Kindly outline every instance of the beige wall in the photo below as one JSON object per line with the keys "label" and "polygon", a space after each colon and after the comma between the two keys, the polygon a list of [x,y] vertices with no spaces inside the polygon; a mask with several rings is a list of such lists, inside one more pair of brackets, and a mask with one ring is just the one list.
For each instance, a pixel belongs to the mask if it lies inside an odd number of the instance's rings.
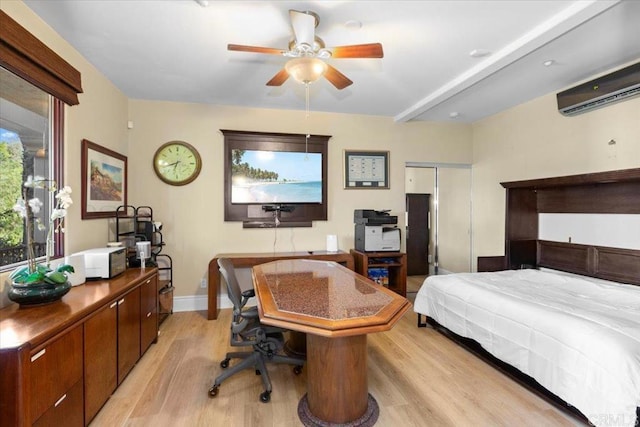
{"label": "beige wall", "polygon": [[[74,189],[74,202],[67,219],[65,241],[67,253],[104,245],[112,236],[113,220],[82,220],[80,212],[80,145],[83,138],[128,156],[129,189],[128,204],[153,206],[155,219],[162,221],[167,253],[174,258],[174,275],[177,297],[207,293],[198,286],[206,273],[209,260],[218,252],[233,252],[310,250],[325,249],[327,234],[338,234],[340,249],[349,250],[353,243],[353,210],[357,208],[389,209],[400,215],[404,210],[404,163],[408,161],[439,162],[469,162],[471,158],[471,127],[466,125],[415,123],[397,124],[390,118],[312,112],[307,121],[303,111],[264,110],[206,105],[129,100],[76,51],[20,1],[2,1],[1,8],[80,71],[84,93],[80,95],[80,106],[66,107],[65,136],[65,182]],[[310,228],[269,230],[244,230],[239,223],[224,223],[223,218],[223,140],[219,129],[229,129],[333,135],[329,144],[329,221],[316,223]],[[373,191],[342,189],[342,151],[346,149],[390,150],[390,189]],[[185,140],[196,146],[202,155],[203,167],[199,179],[184,187],[172,187],[161,182],[154,174],[152,166],[153,153],[162,143],[175,139]],[[134,128],[127,131],[127,120],[133,120]],[[2,284],[6,284],[6,275],[0,278]]]}
{"label": "beige wall", "polygon": [[[640,98],[635,98],[572,117],[562,116],[557,110],[555,92],[508,110],[473,124],[473,214],[474,256],[504,255],[504,229],[505,195],[500,182],[640,167]],[[615,146],[608,143],[612,139],[616,141]]]}
{"label": "beige wall", "polygon": [[[80,105],[65,108],[64,151],[65,175],[65,184],[72,186],[74,205],[70,208],[66,223],[65,243],[66,253],[72,253],[83,249],[104,245],[107,239],[108,220],[81,220],[81,185],[80,172],[81,140],[85,138],[123,154],[128,155],[128,143],[126,130],[127,116],[127,98],[108,80],[63,39],[48,26],[21,1],[1,0],[0,5],[1,9],[46,44],[64,59],[81,72],[83,93],[79,95]],[[7,304],[6,294],[7,274],[0,275],[0,307]]]}
{"label": "beige wall", "polygon": [[[166,251],[174,257],[176,296],[205,294],[199,285],[206,272],[208,262],[215,253],[226,252],[312,250],[325,248],[326,234],[338,234],[340,249],[347,250],[353,245],[353,210],[359,208],[390,209],[404,224],[405,162],[473,163],[473,212],[474,256],[503,254],[504,192],[499,182],[504,181],[635,167],[640,167],[640,102],[638,98],[569,119],[558,114],[553,93],[476,123],[472,126],[422,122],[396,123],[390,118],[313,112],[307,121],[303,111],[265,110],[207,105],[129,100],[99,72],[20,1],[2,0],[0,7],[80,71],[84,92],[80,97],[80,105],[66,108],[65,135],[65,181],[73,187],[75,203],[68,216],[65,238],[68,253],[104,244],[109,238],[110,220],[80,220],[80,142],[83,137],[129,157],[129,204],[153,206],[155,218],[163,222]],[[223,218],[223,139],[218,129],[228,129],[333,135],[329,143],[329,220],[315,223],[311,228],[268,230],[244,230],[239,223],[224,223]],[[174,139],[184,140],[196,146],[203,158],[202,173],[196,181],[184,187],[170,187],[155,177],[151,163],[154,151],[163,143]],[[342,153],[344,149],[390,150],[390,188],[386,190],[343,190]],[[134,121],[134,129],[127,130],[127,120]],[[5,285],[6,275],[0,278],[0,284]],[[618,144],[608,145],[613,138]]]}
{"label": "beige wall", "polygon": [[[303,111],[270,110],[196,104],[131,100],[129,104],[130,119],[135,125],[129,132],[130,194],[136,204],[153,206],[154,218],[163,222],[163,238],[167,242],[166,251],[174,260],[174,276],[177,296],[206,294],[198,285],[206,275],[209,260],[217,253],[322,250],[326,249],[326,234],[337,234],[340,248],[347,251],[353,247],[354,234],[353,211],[358,208],[389,209],[404,223],[405,196],[404,164],[409,161],[436,162],[471,162],[471,127],[464,125],[421,123],[395,123],[392,118],[312,112],[307,121]],[[246,130],[268,132],[331,134],[329,142],[329,204],[328,221],[315,221],[312,228],[243,229],[240,222],[223,222],[223,137],[219,129]],[[344,149],[390,150],[390,190],[343,190],[343,166],[342,157]],[[152,166],[153,154],[160,145],[171,140],[183,140],[195,146],[201,154],[203,164],[201,174],[194,182],[183,187],[175,187],[165,184],[155,176]]]}

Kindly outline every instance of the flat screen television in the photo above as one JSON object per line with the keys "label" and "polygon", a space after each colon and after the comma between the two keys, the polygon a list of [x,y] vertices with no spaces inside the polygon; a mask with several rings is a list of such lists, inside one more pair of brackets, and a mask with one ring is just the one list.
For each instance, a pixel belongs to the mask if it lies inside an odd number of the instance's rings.
{"label": "flat screen television", "polygon": [[304,203],[322,203],[322,154],[285,151],[269,151],[233,149],[231,153],[232,158],[231,171],[231,204],[279,204],[284,205]]}
{"label": "flat screen television", "polygon": [[303,226],[311,226],[313,220],[327,220],[327,143],[330,136],[295,134],[287,134],[222,130],[225,139],[224,158],[225,221],[242,221],[245,227],[273,227],[277,216],[280,226],[286,227]]}

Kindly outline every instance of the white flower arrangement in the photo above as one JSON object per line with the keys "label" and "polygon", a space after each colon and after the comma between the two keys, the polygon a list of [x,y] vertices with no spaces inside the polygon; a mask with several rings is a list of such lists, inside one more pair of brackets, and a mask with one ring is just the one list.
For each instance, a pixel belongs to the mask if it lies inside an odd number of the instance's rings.
{"label": "white flower arrangement", "polygon": [[56,182],[39,176],[34,177],[30,175],[23,186],[23,196],[17,200],[13,208],[25,221],[26,226],[28,263],[25,267],[18,268],[9,276],[14,283],[30,284],[43,281],[52,284],[59,284],[67,281],[66,273],[74,271],[72,266],[62,264],[55,270],[50,269],[50,259],[53,254],[53,233],[64,232],[64,219],[70,206],[73,202],[71,197],[72,189],[66,185],[55,194],[55,206],[51,213],[47,225],[43,224],[40,218],[35,218],[35,223],[39,230],[46,231],[46,259],[44,265],[37,265],[34,248],[32,222],[34,215],[40,212],[43,202],[36,197],[27,200],[27,188],[42,188],[54,193],[58,190]]}

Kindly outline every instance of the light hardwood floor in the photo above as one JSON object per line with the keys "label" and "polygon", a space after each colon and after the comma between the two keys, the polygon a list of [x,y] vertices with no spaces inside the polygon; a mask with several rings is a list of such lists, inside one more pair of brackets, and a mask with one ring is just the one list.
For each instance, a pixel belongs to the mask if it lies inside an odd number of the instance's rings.
{"label": "light hardwood floor", "polygon": [[406,286],[407,294],[409,299],[415,298],[415,293],[417,293],[422,285],[427,276],[425,275],[418,276],[407,276],[407,282]]}
{"label": "light hardwood floor", "polygon": [[[223,309],[217,321],[207,321],[205,312],[174,313],[162,324],[158,342],[152,346],[94,419],[91,426],[301,426],[297,413],[298,401],[305,391],[306,372],[296,377],[289,366],[269,365],[269,371],[273,385],[272,401],[266,405],[258,400],[263,384],[253,371],[248,370],[223,382],[217,398],[208,398],[208,389],[221,370],[219,363],[229,349],[228,340],[230,309]],[[368,358],[369,388],[380,407],[380,416],[376,426],[570,426],[583,424],[551,405],[431,328],[417,328],[415,314],[411,309],[391,331],[368,335]]]}

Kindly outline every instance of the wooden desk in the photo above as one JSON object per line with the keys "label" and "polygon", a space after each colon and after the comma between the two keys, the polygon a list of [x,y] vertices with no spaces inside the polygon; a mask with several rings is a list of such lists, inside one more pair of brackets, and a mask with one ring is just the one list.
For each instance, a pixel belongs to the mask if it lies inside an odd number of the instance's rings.
{"label": "wooden desk", "polygon": [[330,424],[371,425],[378,419],[378,404],[368,392],[367,369],[367,334],[391,329],[411,306],[407,299],[334,262],[293,259],[272,262],[255,266],[252,270],[261,323],[307,333],[307,392],[302,398],[298,406],[299,417],[306,426],[318,426]]}
{"label": "wooden desk", "polygon": [[336,252],[318,251],[299,251],[301,252],[241,253],[234,253],[218,254],[210,261],[208,269],[208,307],[207,316],[208,320],[212,320],[217,319],[218,311],[218,291],[220,287],[220,274],[217,262],[218,258],[230,258],[235,268],[249,268],[260,264],[279,260],[290,259],[308,259],[332,261],[342,264],[350,270],[354,270],[354,264],[353,257],[348,253],[341,251]]}

